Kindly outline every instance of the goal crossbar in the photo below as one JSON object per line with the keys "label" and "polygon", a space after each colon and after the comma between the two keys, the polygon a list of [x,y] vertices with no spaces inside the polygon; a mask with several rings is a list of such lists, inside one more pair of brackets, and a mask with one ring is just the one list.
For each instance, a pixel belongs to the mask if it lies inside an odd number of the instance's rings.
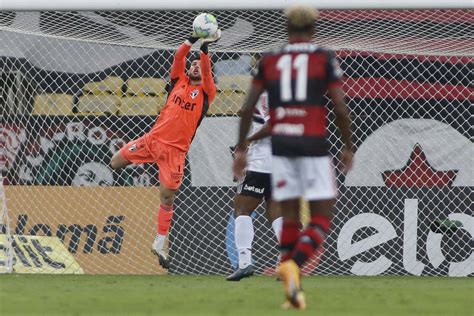
{"label": "goal crossbar", "polygon": [[354,9],[469,9],[473,8],[472,1],[468,0],[448,1],[450,0],[387,0],[383,1],[375,0],[358,0],[354,1],[340,0],[301,0],[297,1],[279,0],[268,0],[264,1],[244,0],[232,2],[224,0],[204,0],[191,2],[187,0],[176,0],[172,1],[160,0],[137,0],[133,1],[123,0],[71,0],[67,1],[59,0],[46,0],[42,1],[24,0],[2,0],[0,3],[0,11],[19,11],[26,10],[30,11],[45,10],[70,11],[68,10],[80,11],[85,10],[89,11],[110,10],[114,11],[127,10],[201,10],[205,9],[222,10],[271,10],[282,9],[292,4],[305,4],[314,6],[320,9],[341,9],[345,10]]}

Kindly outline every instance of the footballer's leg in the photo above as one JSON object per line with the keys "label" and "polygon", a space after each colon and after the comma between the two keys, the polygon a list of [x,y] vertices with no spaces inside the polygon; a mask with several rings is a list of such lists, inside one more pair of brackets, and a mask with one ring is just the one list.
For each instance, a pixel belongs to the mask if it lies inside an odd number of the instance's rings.
{"label": "footballer's leg", "polygon": [[285,303],[284,308],[291,306],[300,309],[306,308],[304,295],[301,288],[300,269],[296,263],[292,260],[292,255],[300,233],[300,198],[304,193],[304,181],[301,181],[300,163],[298,158],[279,156],[272,156],[272,198],[276,201],[278,201],[283,218],[283,222],[280,242],[281,258],[281,262],[277,269],[278,278],[283,282],[285,296],[289,304]]}
{"label": "footballer's leg", "polygon": [[[179,181],[172,182],[168,166],[164,160],[163,162],[158,162],[160,170],[160,206],[158,212],[158,216],[157,234],[152,246],[152,251],[159,259],[160,265],[164,268],[169,268],[169,260],[164,251],[164,242],[170,226],[173,213],[173,203],[176,192],[181,182],[179,176],[175,176]],[[154,162],[157,155],[153,155],[148,149],[146,145],[146,140],[147,134],[124,145],[120,150],[113,155],[110,164],[113,169],[123,168],[132,163],[137,164],[150,162]],[[171,185],[176,187],[168,188],[165,183],[174,183]],[[163,148],[157,148],[158,151],[163,151]],[[164,157],[168,157],[171,155],[160,155]],[[184,166],[184,157],[183,164]]]}
{"label": "footballer's leg", "polygon": [[139,164],[147,162],[152,162],[153,158],[151,154],[148,150],[145,145],[145,135],[137,139],[131,141],[123,146],[119,151],[115,152],[110,161],[110,165],[112,169],[116,170],[117,169],[123,168],[131,164]]}
{"label": "footballer's leg", "polygon": [[160,204],[157,215],[157,233],[154,241],[152,247],[152,252],[158,257],[160,265],[167,270],[170,266],[170,261],[164,249],[164,244],[170,228],[174,211],[173,206],[175,195],[177,190],[170,189],[164,186],[165,185],[160,185],[159,189],[160,191]]}
{"label": "footballer's leg", "polygon": [[299,214],[300,202],[300,198],[282,201],[281,200],[280,205],[283,217],[283,226],[280,245],[281,245],[281,261],[282,261],[277,270],[279,278],[283,281],[285,291],[285,295],[287,300],[282,306],[284,308],[294,307],[300,309],[305,309],[306,307],[304,294],[301,288],[300,272],[300,268],[291,257],[293,253],[298,240],[299,234],[300,218]]}
{"label": "footballer's leg", "polygon": [[258,206],[262,201],[267,189],[267,182],[268,174],[251,171],[247,171],[243,180],[237,187],[237,194],[234,199],[235,221],[235,242],[238,252],[239,266],[237,270],[227,277],[227,281],[239,281],[243,278],[253,275],[254,271],[252,263],[252,253],[251,249],[254,236],[254,229],[251,214]]}
{"label": "footballer's leg", "polygon": [[121,151],[117,151],[113,156],[110,161],[110,165],[112,169],[116,170],[117,169],[123,168],[132,163],[126,159],[125,158],[122,154]]}
{"label": "footballer's leg", "polygon": [[[265,213],[268,220],[270,222],[276,238],[277,240],[277,244],[280,245],[281,237],[283,222],[283,217],[282,217],[280,208],[279,203],[275,201],[269,197],[267,198],[266,196],[266,211]],[[277,266],[280,262],[281,260],[281,256],[280,254],[277,261]],[[279,280],[278,276],[276,280]]]}
{"label": "footballer's leg", "polygon": [[311,216],[309,224],[300,236],[292,256],[297,265],[301,267],[314,253],[322,244],[329,232],[333,209],[336,201],[337,193],[335,175],[335,171],[330,157],[306,157],[302,158],[302,167],[307,171],[304,176],[305,183],[310,183],[311,185],[306,186],[304,196],[309,202]]}
{"label": "footballer's leg", "polygon": [[266,211],[265,213],[267,218],[271,224],[273,230],[277,239],[278,243],[280,243],[281,233],[283,223],[283,219],[279,205],[279,203],[271,198],[272,197],[271,180],[271,175],[267,173],[267,178],[264,197],[266,202]]}
{"label": "footballer's leg", "polygon": [[292,256],[293,261],[300,267],[307,261],[322,244],[329,233],[330,225],[332,217],[332,211],[335,204],[335,199],[330,199],[326,200],[319,200],[309,201],[310,211],[311,216],[309,225],[301,233]]}
{"label": "footballer's leg", "polygon": [[239,194],[237,194],[234,199],[234,206],[236,219],[235,220],[235,242],[238,253],[238,257],[239,265],[237,270],[227,277],[227,281],[239,281],[243,278],[253,275],[254,271],[252,263],[252,254],[251,249],[254,236],[254,229],[251,214],[258,206],[261,203],[262,199],[254,196]]}
{"label": "footballer's leg", "polygon": [[[311,217],[309,225],[301,232],[291,254],[291,259],[287,260],[287,269],[291,270],[295,268],[300,268],[315,252],[321,246],[329,232],[332,216],[333,209],[336,201],[337,193],[334,168],[332,164],[332,158],[327,157],[306,157],[300,158],[299,166],[306,172],[302,172],[302,182],[310,184],[304,187],[304,196],[309,202]],[[291,304],[297,308],[305,308],[296,300],[297,305],[290,299]]]}
{"label": "footballer's leg", "polygon": [[299,309],[305,309],[306,307],[304,294],[301,289],[300,278],[299,272],[304,263],[308,260],[321,245],[329,232],[329,228],[332,215],[332,209],[336,200],[332,199],[331,200],[309,201],[310,206],[311,218],[310,223],[306,229],[301,232],[291,254],[291,258],[283,262],[279,268],[279,273],[280,277],[285,283],[287,301],[282,306],[285,310],[293,307]]}
{"label": "footballer's leg", "polygon": [[170,229],[174,212],[174,201],[176,193],[181,185],[184,174],[184,170],[185,152],[165,146],[159,145],[157,149],[156,149],[158,157],[163,157],[157,162],[159,169],[159,175],[160,185],[159,189],[160,193],[160,205],[157,214],[157,233],[154,241],[152,245],[152,252],[158,257],[160,265],[164,268],[168,269],[170,266],[170,260],[164,248],[165,241]]}

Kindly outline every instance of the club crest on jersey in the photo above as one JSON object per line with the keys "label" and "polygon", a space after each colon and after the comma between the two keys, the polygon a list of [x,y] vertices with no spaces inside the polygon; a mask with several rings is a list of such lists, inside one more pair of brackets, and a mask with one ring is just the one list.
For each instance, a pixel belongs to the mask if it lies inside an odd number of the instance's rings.
{"label": "club crest on jersey", "polygon": [[198,96],[199,92],[199,90],[193,90],[190,94],[191,98],[194,99]]}
{"label": "club crest on jersey", "polygon": [[136,151],[137,147],[137,146],[138,145],[134,144],[130,146],[129,151],[132,152]]}

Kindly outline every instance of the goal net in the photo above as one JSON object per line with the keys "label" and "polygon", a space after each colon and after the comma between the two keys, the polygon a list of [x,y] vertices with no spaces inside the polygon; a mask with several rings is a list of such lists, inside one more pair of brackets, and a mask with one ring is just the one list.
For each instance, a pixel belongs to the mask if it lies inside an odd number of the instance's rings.
{"label": "goal net", "polygon": [[[15,11],[1,11],[0,16],[0,158],[5,194],[2,218],[11,219],[0,226],[0,270],[12,262],[14,271],[22,273],[154,274],[165,273],[149,250],[155,235],[156,214],[159,204],[157,168],[154,164],[135,165],[113,172],[109,166],[110,157],[124,144],[150,130],[166,99],[165,89],[174,50],[191,33],[191,24],[198,11]],[[474,274],[473,246],[474,220],[472,212],[473,186],[472,78],[474,15],[472,10],[323,10],[317,25],[316,42],[335,50],[345,75],[344,86],[353,126],[356,151],[354,169],[345,177],[338,169],[337,182],[340,195],[336,207],[332,230],[323,248],[304,269],[305,274],[406,275],[436,275],[465,276]],[[210,51],[218,93],[196,135],[186,159],[185,180],[177,196],[168,247],[172,262],[169,272],[176,274],[228,274],[238,265],[234,242],[232,201],[235,193],[231,171],[232,155],[230,148],[236,143],[239,118],[235,115],[244,100],[256,59],[261,52],[286,43],[283,14],[278,10],[207,11],[216,15],[223,37]],[[256,235],[253,244],[253,260],[258,274],[272,274],[278,259],[276,239],[261,207],[253,214]],[[329,136],[336,165],[341,145],[333,117],[329,114]],[[303,224],[307,222],[307,210],[305,206],[302,212]]]}

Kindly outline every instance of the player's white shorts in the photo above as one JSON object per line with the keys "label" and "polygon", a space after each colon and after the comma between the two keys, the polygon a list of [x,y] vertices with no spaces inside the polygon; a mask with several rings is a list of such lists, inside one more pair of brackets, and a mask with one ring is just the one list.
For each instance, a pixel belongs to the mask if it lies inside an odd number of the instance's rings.
{"label": "player's white shorts", "polygon": [[335,177],[335,169],[332,160],[329,156],[315,157],[296,157],[272,156],[272,188],[273,200],[280,201],[303,197],[309,201],[333,199],[337,197],[337,191]]}

